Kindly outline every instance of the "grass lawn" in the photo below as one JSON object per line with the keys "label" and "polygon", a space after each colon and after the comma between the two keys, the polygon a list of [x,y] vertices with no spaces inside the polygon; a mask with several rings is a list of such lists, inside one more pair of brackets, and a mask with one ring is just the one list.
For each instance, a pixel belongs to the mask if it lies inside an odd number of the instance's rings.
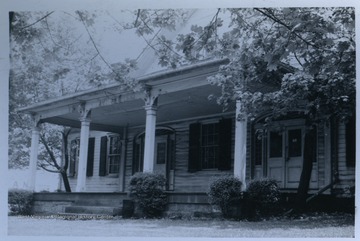
{"label": "grass lawn", "polygon": [[20,216],[10,216],[8,219],[8,236],[84,236],[107,237],[222,237],[226,238],[237,237],[264,237],[268,238],[283,237],[295,237],[299,238],[306,237],[340,237],[349,238],[354,237],[355,228],[354,225],[354,215],[339,213],[328,214],[320,213],[314,213],[295,218],[275,218],[268,220],[254,222],[242,221],[235,221],[215,219],[200,219],[182,220],[160,219],[123,219],[118,217],[98,218],[67,218],[55,216],[46,217],[34,216],[30,217]]}

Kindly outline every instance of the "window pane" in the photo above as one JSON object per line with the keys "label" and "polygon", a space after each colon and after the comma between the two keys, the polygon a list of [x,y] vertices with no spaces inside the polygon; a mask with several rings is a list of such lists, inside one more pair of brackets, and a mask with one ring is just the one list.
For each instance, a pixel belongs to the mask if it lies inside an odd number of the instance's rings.
{"label": "window pane", "polygon": [[119,171],[120,160],[120,156],[118,155],[114,156],[109,157],[109,173],[113,174],[114,173],[118,173]]}
{"label": "window pane", "polygon": [[274,157],[282,157],[283,155],[283,134],[278,132],[270,132],[270,138],[269,143],[270,147],[269,154],[271,158]]}
{"label": "window pane", "polygon": [[202,140],[201,146],[202,146],[201,150],[201,154],[202,168],[204,169],[217,168],[218,159],[219,155],[218,151],[219,147],[218,148],[219,143],[218,138],[219,133],[218,132],[218,125],[219,124],[216,123],[212,124],[207,124],[202,126],[202,136],[201,140]]}
{"label": "window pane", "polygon": [[120,137],[116,136],[117,137],[111,137],[110,140],[110,147],[109,154],[120,154],[121,148],[121,146]]}
{"label": "window pane", "polygon": [[301,152],[302,148],[302,133],[301,129],[297,129],[293,130],[289,130],[288,133],[288,141],[289,153],[289,157],[295,157],[302,156]]}
{"label": "window pane", "polygon": [[121,141],[119,136],[112,136],[110,137],[109,152],[109,157],[108,162],[109,166],[108,167],[108,173],[111,174],[115,174],[119,172],[120,159],[121,151]]}
{"label": "window pane", "polygon": [[166,162],[166,143],[164,142],[162,143],[158,143],[157,146],[157,164],[165,164]]}

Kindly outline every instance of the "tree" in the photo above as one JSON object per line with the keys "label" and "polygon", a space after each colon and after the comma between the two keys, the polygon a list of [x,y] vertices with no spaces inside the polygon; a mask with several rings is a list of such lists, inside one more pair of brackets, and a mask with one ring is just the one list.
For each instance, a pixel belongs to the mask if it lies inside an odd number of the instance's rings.
{"label": "tree", "polygon": [[[218,103],[226,107],[231,102],[237,99],[241,100],[242,104],[241,118],[252,120],[261,113],[271,110],[268,122],[294,111],[304,114],[309,131],[305,138],[305,147],[311,147],[310,141],[313,134],[310,130],[315,128],[317,123],[324,122],[334,119],[345,121],[355,113],[355,30],[354,26],[355,16],[353,8],[256,8],[252,9],[233,9],[223,10],[230,12],[231,18],[229,29],[220,36],[219,33],[223,23],[219,16],[219,9],[212,20],[206,27],[193,26],[190,33],[179,38],[180,42],[176,45],[183,50],[184,56],[189,62],[210,56],[217,57],[226,57],[230,60],[228,64],[221,67],[217,74],[209,78],[210,82],[222,88],[222,95],[217,97]],[[302,206],[305,201],[308,190],[311,173],[311,165],[313,157],[304,153],[304,162],[298,192],[298,206]]]}
{"label": "tree", "polygon": [[[173,67],[177,62],[190,63],[209,58],[229,58],[229,63],[221,67],[217,74],[209,78],[210,83],[220,86],[222,90],[221,96],[215,96],[217,102],[227,108],[230,103],[236,100],[240,100],[242,104],[240,119],[254,120],[259,114],[270,111],[267,123],[293,112],[301,113],[306,120],[307,130],[305,141],[304,161],[298,191],[297,207],[302,207],[306,200],[312,168],[313,155],[307,155],[313,151],[311,143],[317,124],[322,122],[329,123],[333,120],[346,121],[355,114],[355,17],[354,8],[255,8],[253,9],[218,9],[214,11],[213,18],[204,26],[192,25],[190,33],[178,35],[176,45],[176,54],[169,55],[167,63],[162,60],[162,64]],[[230,19],[225,26],[225,19]]]}
{"label": "tree", "polygon": [[43,145],[45,151],[42,151],[39,158],[42,162],[38,164],[41,168],[49,172],[56,173],[60,174],[62,178],[66,192],[71,192],[71,188],[68,179],[67,172],[69,165],[69,156],[68,141],[68,137],[71,132],[71,128],[64,128],[61,132],[61,138],[57,137],[58,129],[56,133],[52,133],[54,130],[54,128],[48,128],[47,132],[40,135],[40,141]]}

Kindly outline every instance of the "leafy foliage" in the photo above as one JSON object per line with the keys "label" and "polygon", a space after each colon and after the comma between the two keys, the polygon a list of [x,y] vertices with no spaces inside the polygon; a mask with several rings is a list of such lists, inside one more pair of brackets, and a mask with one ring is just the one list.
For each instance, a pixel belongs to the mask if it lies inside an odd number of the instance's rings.
{"label": "leafy foliage", "polygon": [[[315,122],[332,117],[340,119],[345,119],[354,113],[355,99],[355,47],[354,8],[296,8],[262,9],[256,8],[247,10],[237,9],[231,9],[231,33],[242,36],[239,48],[230,54],[225,50],[224,55],[230,59],[230,63],[221,68],[219,73],[209,79],[211,83],[221,86],[223,91],[222,95],[218,97],[218,102],[226,107],[228,103],[239,98],[243,104],[242,111],[243,116],[252,119],[265,110],[272,110],[272,117],[276,118],[295,110],[304,113],[310,121]],[[225,39],[229,42],[229,34],[225,34],[219,38],[219,43]],[[231,40],[229,46],[237,45],[239,40]],[[256,82],[262,84],[257,86]]]}
{"label": "leafy foliage", "polygon": [[17,189],[10,189],[8,193],[8,203],[10,210],[10,214],[13,215],[29,215],[32,213],[33,199],[33,192],[27,190]]}
{"label": "leafy foliage", "polygon": [[279,207],[280,197],[280,192],[276,180],[270,179],[260,179],[258,180],[252,180],[248,185],[246,192],[246,197],[248,201],[254,204],[257,211],[262,215],[266,215],[271,214],[277,211]]}
{"label": "leafy foliage", "polygon": [[230,205],[234,200],[238,200],[242,198],[242,190],[241,192],[242,182],[235,177],[229,176],[224,176],[226,177],[221,177],[211,182],[208,193],[209,201],[212,205],[216,205],[219,206],[224,216],[224,217],[228,217],[230,213],[229,214],[230,209]]}
{"label": "leafy foliage", "polygon": [[[104,46],[102,36],[105,30],[111,29],[119,32],[128,31],[135,31],[139,37],[144,38],[152,48],[161,52],[158,42],[168,41],[158,35],[162,28],[173,30],[180,19],[185,18],[187,11],[179,10],[166,9],[162,10],[140,10],[133,11],[123,10],[116,18],[108,12],[102,11],[89,12],[85,11],[65,12],[60,11],[36,12],[9,12],[10,26],[10,49],[11,69],[10,73],[9,158],[9,167],[14,168],[26,166],[29,158],[29,150],[31,135],[31,125],[32,121],[30,117],[17,112],[17,108],[23,107],[37,102],[83,90],[98,87],[102,85],[117,82],[123,83],[123,88],[135,91],[141,90],[142,86],[131,76],[137,68],[137,59],[127,58],[112,62],[103,54]],[[113,24],[103,23],[113,17]],[[159,55],[165,56],[169,48],[163,48],[163,54]],[[124,57],[119,54],[120,58]]]}
{"label": "leafy foliage", "polygon": [[136,203],[138,203],[146,217],[157,217],[161,216],[166,207],[167,201],[167,197],[163,190],[164,186],[165,186],[166,180],[164,176],[159,174],[149,173],[139,173],[134,174],[131,178],[129,184],[129,189],[131,196],[133,196]]}

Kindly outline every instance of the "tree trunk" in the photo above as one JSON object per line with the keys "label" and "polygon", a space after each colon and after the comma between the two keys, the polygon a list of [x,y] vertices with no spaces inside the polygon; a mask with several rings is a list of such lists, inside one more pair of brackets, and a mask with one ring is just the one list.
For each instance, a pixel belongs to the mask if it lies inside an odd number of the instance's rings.
{"label": "tree trunk", "polygon": [[66,193],[67,192],[71,192],[71,189],[68,178],[66,171],[62,171],[60,172],[62,177]]}
{"label": "tree trunk", "polygon": [[313,162],[315,160],[316,156],[316,145],[317,147],[316,138],[316,129],[314,126],[314,128],[310,130],[305,134],[304,149],[303,158],[304,156],[302,171],[298,188],[297,193],[294,210],[301,211],[305,208],[308,193],[312,170]]}
{"label": "tree trunk", "polygon": [[70,133],[72,128],[68,129],[65,128],[62,134],[63,140],[63,147],[62,151],[64,155],[64,162],[63,169],[61,172],[62,177],[66,193],[67,192],[71,192],[71,188],[69,182],[67,174],[67,170],[69,165],[69,161],[68,142],[68,136]]}

